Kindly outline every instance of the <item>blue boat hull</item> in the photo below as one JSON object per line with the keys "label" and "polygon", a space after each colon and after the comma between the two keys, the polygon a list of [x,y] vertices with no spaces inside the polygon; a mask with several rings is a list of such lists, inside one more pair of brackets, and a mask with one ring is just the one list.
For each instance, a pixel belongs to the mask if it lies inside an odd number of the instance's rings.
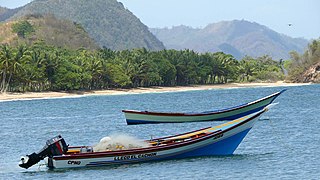
{"label": "blue boat hull", "polygon": [[213,156],[211,155],[217,156],[228,155],[232,155],[241,142],[250,130],[252,128],[248,129],[232,136],[210,145],[202,147],[203,148],[198,148],[195,150],[190,151],[176,156],[175,158],[185,158],[189,157],[208,156]]}

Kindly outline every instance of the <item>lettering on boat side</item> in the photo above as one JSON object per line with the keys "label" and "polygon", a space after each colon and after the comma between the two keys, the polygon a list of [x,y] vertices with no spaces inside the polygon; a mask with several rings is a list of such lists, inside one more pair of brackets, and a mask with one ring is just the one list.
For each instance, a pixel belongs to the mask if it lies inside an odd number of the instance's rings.
{"label": "lettering on boat side", "polygon": [[81,161],[74,161],[70,160],[66,163],[68,164],[75,165],[80,165],[81,163]]}
{"label": "lettering on boat side", "polygon": [[157,155],[157,153],[147,153],[145,154],[132,155],[124,156],[120,156],[114,157],[115,162],[116,161],[125,160],[137,159],[144,158],[152,157]]}
{"label": "lettering on boat side", "polygon": [[215,136],[214,135],[214,139],[217,139],[223,137],[223,133],[219,134]]}

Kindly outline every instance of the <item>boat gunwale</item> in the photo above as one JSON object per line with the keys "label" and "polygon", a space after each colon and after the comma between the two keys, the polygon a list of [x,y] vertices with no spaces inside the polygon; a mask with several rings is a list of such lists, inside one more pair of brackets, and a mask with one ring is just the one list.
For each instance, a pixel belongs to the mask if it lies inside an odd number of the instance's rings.
{"label": "boat gunwale", "polygon": [[182,136],[188,134],[197,132],[206,130],[207,129],[213,128],[210,126],[205,128],[204,128],[188,132],[183,133],[170,136],[166,136],[158,138],[153,138],[150,140],[147,141],[152,141],[164,139],[171,138],[179,136]]}
{"label": "boat gunwale", "polygon": [[[109,157],[118,156],[124,156],[130,154],[149,153],[167,150],[170,149],[178,148],[186,146],[191,144],[198,143],[205,140],[209,139],[213,137],[230,131],[236,128],[253,120],[258,117],[267,110],[264,109],[253,116],[247,119],[235,124],[228,128],[224,130],[219,129],[219,130],[212,132],[207,133],[205,136],[203,136],[187,141],[177,142],[173,144],[169,144],[160,146],[154,146],[145,148],[141,148],[125,150],[110,151],[98,152],[87,153],[75,154],[71,154],[55,156],[51,157],[55,160],[61,160],[76,159],[97,158]],[[202,130],[197,130],[193,132],[201,131]],[[163,138],[158,138],[161,139]]]}
{"label": "boat gunwale", "polygon": [[251,102],[236,106],[229,108],[218,110],[212,111],[208,111],[197,113],[187,113],[161,112],[144,111],[132,110],[122,110],[122,112],[130,114],[151,115],[160,116],[206,116],[210,115],[219,114],[225,113],[241,109],[252,106],[260,102],[265,101],[269,99],[274,98],[270,103],[272,103],[275,98],[285,91],[287,90],[285,89],[278,92],[274,93],[270,95]]}

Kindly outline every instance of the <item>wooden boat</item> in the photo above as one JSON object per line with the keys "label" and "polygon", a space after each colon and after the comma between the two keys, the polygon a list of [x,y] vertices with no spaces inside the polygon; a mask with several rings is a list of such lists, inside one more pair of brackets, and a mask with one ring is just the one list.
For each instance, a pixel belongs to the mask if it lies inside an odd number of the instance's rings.
{"label": "wooden boat", "polygon": [[279,95],[286,90],[281,90],[283,91],[278,92],[254,101],[230,108],[212,111],[208,111],[199,113],[178,113],[156,112],[145,111],[127,110],[122,110],[125,116],[128,125],[142,124],[159,123],[179,123],[186,122],[209,121],[233,120],[238,118],[261,110],[265,107],[273,102]]}
{"label": "wooden boat", "polygon": [[45,146],[40,152],[31,154],[21,158],[20,167],[28,168],[44,159],[46,165],[50,168],[69,168],[86,167],[110,165],[133,163],[171,159],[175,159],[191,157],[218,155],[232,155],[240,143],[258,119],[268,108],[264,109],[254,113],[214,127],[209,127],[194,131],[182,134],[143,141],[148,143],[148,147],[122,150],[107,150],[100,152],[94,152],[92,146],[67,146],[65,140],[60,136],[48,140]]}

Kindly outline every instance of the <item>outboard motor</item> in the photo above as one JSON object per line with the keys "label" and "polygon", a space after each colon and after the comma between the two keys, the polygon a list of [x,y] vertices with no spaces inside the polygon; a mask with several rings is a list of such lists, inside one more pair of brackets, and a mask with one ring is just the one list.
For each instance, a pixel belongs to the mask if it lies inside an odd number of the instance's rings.
{"label": "outboard motor", "polygon": [[26,157],[22,157],[19,166],[27,169],[33,165],[37,163],[41,160],[42,160],[46,157],[52,157],[56,155],[60,155],[64,154],[68,151],[68,147],[64,139],[59,135],[55,137],[48,140],[47,140],[46,144],[42,149],[42,150],[37,153],[33,153],[29,155],[26,155]]}

